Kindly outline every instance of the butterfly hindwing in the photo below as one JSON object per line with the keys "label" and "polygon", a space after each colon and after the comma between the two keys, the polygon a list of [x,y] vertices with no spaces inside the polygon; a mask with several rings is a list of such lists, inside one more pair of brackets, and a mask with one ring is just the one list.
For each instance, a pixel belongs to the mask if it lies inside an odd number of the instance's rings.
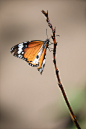
{"label": "butterfly hindwing", "polygon": [[38,72],[39,70],[41,74],[43,71],[43,69],[45,65],[46,54],[47,44],[46,45],[44,49],[42,54],[41,55],[40,60],[39,58],[39,63]]}
{"label": "butterfly hindwing", "polygon": [[35,58],[32,62],[29,63],[33,64],[31,65],[36,64],[38,65],[39,64],[39,60],[43,50],[43,44]]}

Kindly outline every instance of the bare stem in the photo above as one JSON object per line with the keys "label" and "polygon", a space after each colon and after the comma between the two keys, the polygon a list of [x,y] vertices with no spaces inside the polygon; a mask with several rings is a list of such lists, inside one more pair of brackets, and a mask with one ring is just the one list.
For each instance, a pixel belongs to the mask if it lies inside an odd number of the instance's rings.
{"label": "bare stem", "polygon": [[48,25],[51,29],[53,34],[51,37],[52,37],[54,43],[53,54],[53,61],[55,68],[57,78],[58,82],[58,84],[61,90],[66,103],[69,109],[70,113],[70,115],[73,121],[78,129],[81,129],[81,127],[80,127],[78,122],[76,118],[70,105],[67,97],[61,82],[59,74],[59,70],[57,69],[56,62],[56,56],[55,58],[56,52],[56,47],[57,45],[55,37],[55,27],[53,30],[53,27],[51,23],[50,22],[48,15],[48,10],[46,13],[43,9],[42,12],[45,16],[47,19],[46,20],[48,24]]}

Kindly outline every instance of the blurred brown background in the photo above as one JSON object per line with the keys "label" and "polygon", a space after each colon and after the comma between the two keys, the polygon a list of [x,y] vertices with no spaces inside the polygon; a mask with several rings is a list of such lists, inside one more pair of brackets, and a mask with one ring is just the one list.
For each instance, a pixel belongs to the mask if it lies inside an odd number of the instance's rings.
{"label": "blurred brown background", "polygon": [[71,129],[75,129],[75,125],[73,124],[69,115],[69,112],[64,100],[57,83],[55,72],[52,59],[53,55],[51,51],[51,53],[47,49],[47,55],[46,64],[42,76],[37,70],[37,68],[33,68],[29,66],[26,62],[20,59],[13,57],[10,53],[10,48],[15,45],[24,41],[33,40],[46,40],[47,36],[46,35],[46,28],[48,33],[48,37],[52,36],[51,30],[48,26],[46,20],[44,16],[41,12],[42,9],[49,12],[49,17],[52,24],[56,29],[56,34],[60,34],[60,37],[57,37],[58,46],[57,47],[57,62],[60,73],[61,80],[64,86],[70,102],[78,120],[82,128],[85,129],[86,127],[86,114],[85,110],[86,106],[86,98],[85,94],[86,88],[86,1],[81,0],[74,1],[70,0],[64,1],[60,0],[54,1],[47,0],[21,1],[15,0],[17,1],[6,0],[8,1],[0,1],[0,45],[1,51],[0,49],[1,61],[1,73],[0,78],[1,76],[0,99],[0,110],[1,114],[0,123],[0,128],[3,129]]}

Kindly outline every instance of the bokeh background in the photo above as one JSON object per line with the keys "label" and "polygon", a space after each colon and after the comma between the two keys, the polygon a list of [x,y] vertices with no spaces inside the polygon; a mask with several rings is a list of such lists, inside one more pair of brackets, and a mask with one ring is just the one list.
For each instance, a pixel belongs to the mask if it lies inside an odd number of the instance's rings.
{"label": "bokeh background", "polygon": [[57,63],[60,73],[61,80],[66,92],[74,112],[82,128],[86,129],[86,1],[82,0],[73,0],[75,1],[69,0],[56,0],[58,1],[50,0],[36,0],[32,1],[8,0],[1,0],[0,3],[0,44],[1,66],[1,72],[0,79],[1,77],[0,96],[0,129],[76,129],[76,128],[72,121],[70,117],[69,112],[61,92],[58,86],[55,73],[53,62],[53,53],[47,50],[47,55],[46,64],[42,76],[37,70],[37,68],[33,68],[28,65],[27,62],[12,56],[10,52],[10,48],[15,45],[24,41],[33,40],[46,40],[47,36],[46,35],[46,30],[47,28],[48,37],[52,36],[51,30],[48,26],[45,17],[41,12],[42,9],[49,12],[49,17],[53,27],[56,27],[56,34],[61,36],[56,38],[58,43],[57,50]]}

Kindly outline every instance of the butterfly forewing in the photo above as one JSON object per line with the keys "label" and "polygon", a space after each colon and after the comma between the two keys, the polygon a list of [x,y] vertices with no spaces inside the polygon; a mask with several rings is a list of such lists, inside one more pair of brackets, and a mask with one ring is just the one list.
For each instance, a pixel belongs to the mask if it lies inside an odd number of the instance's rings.
{"label": "butterfly forewing", "polygon": [[39,66],[38,69],[40,72],[41,73],[42,73],[44,65],[45,65],[45,57],[46,53],[47,45],[49,42],[48,43],[46,39],[46,41],[34,40],[33,41],[29,41],[21,43],[18,44],[13,47],[12,47],[10,51],[12,51],[10,52],[14,54],[13,55],[19,58],[23,59],[28,62],[29,65],[37,67],[35,66]]}

